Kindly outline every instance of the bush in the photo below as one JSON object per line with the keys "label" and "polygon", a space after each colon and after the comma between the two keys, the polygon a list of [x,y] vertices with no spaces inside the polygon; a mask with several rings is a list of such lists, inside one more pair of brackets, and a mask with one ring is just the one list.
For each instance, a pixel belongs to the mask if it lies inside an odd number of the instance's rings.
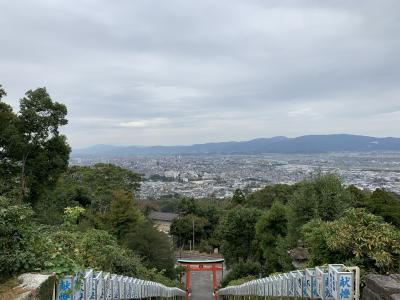
{"label": "bush", "polygon": [[130,249],[134,251],[142,257],[145,265],[150,268],[154,267],[159,271],[163,271],[165,275],[171,278],[175,278],[175,259],[172,247],[172,243],[166,234],[155,229],[150,222],[143,222],[137,226],[135,230],[127,234],[125,240],[125,245]]}
{"label": "bush", "polygon": [[229,273],[222,280],[220,285],[223,287],[227,286],[232,281],[250,276],[258,277],[261,273],[261,268],[260,264],[254,261],[249,260],[247,261],[242,261],[232,266],[232,267]]}
{"label": "bush", "polygon": [[209,254],[213,253],[213,248],[207,240],[202,240],[199,245],[199,251],[205,253],[209,253]]}
{"label": "bush", "polygon": [[258,278],[256,277],[258,276],[252,275],[248,275],[248,276],[233,280],[228,283],[227,286],[231,286],[240,285],[247,282],[251,281]]}
{"label": "bush", "polygon": [[10,200],[0,196],[0,279],[6,278],[14,274],[31,269],[35,263],[35,257],[33,249],[34,241],[36,237],[36,230],[30,225],[30,221],[33,215],[33,211],[28,205],[12,203]]}
{"label": "bush", "polygon": [[346,211],[343,217],[331,222],[324,222],[317,220],[312,221],[303,227],[303,234],[310,252],[310,264],[314,265],[328,263],[335,261],[341,261],[345,263],[357,265],[365,270],[372,272],[377,272],[382,274],[399,272],[400,263],[400,231],[394,226],[383,221],[382,217],[376,216],[368,212],[364,209],[355,209],[353,208]]}

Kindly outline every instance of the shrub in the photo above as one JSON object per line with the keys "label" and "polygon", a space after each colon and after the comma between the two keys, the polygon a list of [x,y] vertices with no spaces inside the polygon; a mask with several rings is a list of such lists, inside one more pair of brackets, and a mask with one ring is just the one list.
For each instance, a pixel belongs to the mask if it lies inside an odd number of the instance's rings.
{"label": "shrub", "polygon": [[303,227],[303,233],[308,247],[310,251],[310,264],[316,264],[331,263],[334,261],[339,261],[346,262],[357,265],[365,270],[374,272],[385,273],[398,272],[400,265],[400,231],[394,226],[383,221],[382,217],[376,216],[368,212],[364,209],[355,209],[353,208],[346,211],[343,217],[331,222],[313,221]]}
{"label": "shrub", "polygon": [[11,202],[10,200],[0,196],[0,279],[8,277],[16,273],[28,270],[35,264],[35,258],[33,248],[36,233],[35,229],[30,226],[30,222],[33,212],[29,205],[21,204],[16,204]]}

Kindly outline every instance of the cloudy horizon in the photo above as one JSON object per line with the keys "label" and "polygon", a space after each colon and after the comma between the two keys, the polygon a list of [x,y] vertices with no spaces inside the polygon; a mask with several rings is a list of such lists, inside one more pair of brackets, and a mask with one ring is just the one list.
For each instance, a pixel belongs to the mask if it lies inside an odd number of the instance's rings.
{"label": "cloudy horizon", "polygon": [[45,86],[53,99],[67,105],[69,123],[63,130],[73,148],[81,148],[97,144],[130,145],[187,145],[207,142],[248,140],[261,137],[284,136],[292,137],[310,134],[350,133],[380,137],[392,136],[399,137],[400,105],[400,2],[394,0],[372,1],[287,1],[229,0],[213,1],[156,0],[122,1],[87,0],[81,1],[17,0],[0,2],[0,83],[9,95],[4,100],[18,110],[18,101],[27,90]]}

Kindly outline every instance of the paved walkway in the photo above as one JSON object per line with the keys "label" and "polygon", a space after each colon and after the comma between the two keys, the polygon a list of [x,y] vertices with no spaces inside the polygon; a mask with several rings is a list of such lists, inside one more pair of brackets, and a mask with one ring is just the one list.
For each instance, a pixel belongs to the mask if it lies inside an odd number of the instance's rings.
{"label": "paved walkway", "polygon": [[[191,300],[214,300],[212,293],[213,293],[212,272],[191,272]],[[203,256],[195,254],[193,255],[187,253],[183,253],[181,258],[194,259],[215,259],[216,257]],[[217,272],[217,283],[218,285],[221,279],[222,272]],[[185,282],[185,277],[183,277],[181,282]],[[225,275],[225,269],[224,272]]]}

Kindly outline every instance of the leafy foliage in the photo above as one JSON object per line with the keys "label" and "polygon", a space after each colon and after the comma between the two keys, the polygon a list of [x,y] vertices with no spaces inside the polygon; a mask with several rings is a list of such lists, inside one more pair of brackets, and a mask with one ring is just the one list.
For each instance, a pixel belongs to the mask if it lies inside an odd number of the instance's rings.
{"label": "leafy foliage", "polygon": [[352,209],[347,210],[342,217],[334,221],[326,222],[320,221],[313,221],[304,226],[303,230],[305,239],[310,250],[311,257],[310,264],[316,264],[327,263],[333,261],[349,261],[362,267],[367,270],[383,273],[394,272],[399,271],[400,263],[400,230],[396,229],[394,226],[384,222],[381,217],[369,213],[364,209]]}
{"label": "leafy foliage", "polygon": [[7,95],[5,91],[2,87],[2,85],[0,85],[0,100],[5,96]]}
{"label": "leafy foliage", "polygon": [[171,227],[171,234],[174,235],[177,246],[181,247],[184,246],[189,247],[189,240],[192,240],[193,230],[193,222],[194,220],[195,238],[195,243],[202,248],[206,250],[206,252],[211,252],[215,247],[219,247],[220,242],[216,234],[216,228],[219,223],[221,215],[228,204],[228,202],[212,199],[203,199],[183,198],[176,199],[178,208],[176,212],[179,212],[181,218],[173,220]]}
{"label": "leafy foliage", "polygon": [[64,222],[69,225],[77,223],[78,219],[85,211],[85,209],[81,207],[77,206],[75,207],[66,207],[64,210]]}
{"label": "leafy foliage", "polygon": [[236,279],[229,281],[226,285],[224,282],[224,286],[231,286],[240,285],[249,281],[251,281],[258,278],[256,275],[247,275],[247,276]]}
{"label": "leafy foliage", "polygon": [[143,222],[137,226],[136,225],[135,231],[127,234],[125,241],[125,245],[143,258],[143,263],[148,267],[153,267],[160,271],[163,271],[165,275],[171,278],[175,278],[175,259],[171,243],[167,235],[157,230],[150,224],[146,222]]}
{"label": "leafy foliage", "polygon": [[193,235],[193,229],[194,227],[195,243],[199,243],[206,235],[205,228],[208,223],[207,219],[194,215],[186,215],[181,217],[174,219],[171,225],[170,232],[173,236],[177,237],[177,246],[181,247],[189,244],[189,241],[192,241]]}
{"label": "leafy foliage", "polygon": [[278,250],[278,242],[283,240],[286,236],[287,232],[287,207],[278,201],[272,205],[271,209],[262,215],[257,222],[256,227],[256,235],[260,245],[265,262],[265,271],[269,274],[283,270],[287,259],[287,255]]}
{"label": "leafy foliage", "polygon": [[251,260],[246,260],[248,261],[241,261],[233,265],[229,273],[225,276],[221,282],[221,286],[223,287],[228,285],[229,284],[233,281],[238,279],[252,277],[258,277],[261,273],[261,268],[260,264],[256,262]]}
{"label": "leafy foliage", "polygon": [[0,279],[3,277],[7,277],[17,272],[28,270],[33,267],[35,260],[34,252],[32,251],[35,231],[30,225],[29,221],[32,219],[33,212],[28,205],[24,204],[17,205],[12,203],[10,200],[0,196]]}
{"label": "leafy foliage", "polygon": [[[128,170],[109,164],[99,164],[89,167],[72,167],[67,169],[70,149],[64,136],[59,133],[59,128],[67,123],[66,117],[67,109],[63,104],[52,101],[45,88],[28,91],[20,101],[20,112],[15,114],[10,106],[0,101],[0,280],[25,271],[46,271],[67,274],[89,267],[115,273],[124,274],[146,279],[152,279],[167,285],[176,285],[174,267],[174,256],[167,236],[155,230],[136,206],[134,196],[140,186],[140,176]],[[0,85],[0,99],[6,95]],[[162,247],[160,251],[155,245]],[[32,204],[34,209],[26,203]]]}
{"label": "leafy foliage", "polygon": [[[65,136],[59,134],[59,128],[67,124],[67,108],[51,99],[45,88],[28,91],[20,101],[20,110],[16,114],[11,106],[1,101],[6,94],[0,84],[0,280],[24,271],[49,271],[64,275],[86,267],[153,280],[172,286],[177,284],[173,250],[167,236],[155,230],[135,202],[135,195],[140,186],[140,176],[128,170],[109,164],[97,164],[93,166],[67,168],[70,150]],[[148,203],[147,208],[178,212],[181,216],[172,222],[171,231],[179,247],[191,240],[194,228],[196,245],[207,252],[218,246],[231,270],[223,284],[239,278],[285,270],[291,264],[287,259],[287,251],[300,239],[305,241],[310,253],[310,264],[320,264],[332,262],[345,262],[361,266],[363,270],[384,273],[400,271],[400,196],[381,189],[372,192],[362,191],[354,186],[344,187],[337,175],[318,175],[294,185],[281,184],[269,186],[246,197],[240,189],[236,190],[232,200],[198,199],[181,197]]]}
{"label": "leafy foliage", "polygon": [[383,217],[386,222],[391,223],[396,226],[400,228],[400,197],[394,193],[386,191],[382,189],[376,189],[366,201],[366,208],[372,213]]}
{"label": "leafy foliage", "polygon": [[110,231],[119,239],[123,239],[126,235],[133,230],[139,221],[143,220],[143,216],[140,214],[139,210],[135,207],[131,197],[128,192],[120,191],[116,191],[113,193],[110,211],[106,217],[109,222]]}
{"label": "leafy foliage", "polygon": [[[38,211],[40,220],[48,224],[60,224],[65,207],[71,207],[79,205],[86,208],[89,212],[101,214],[107,213],[111,208],[111,203],[114,198],[114,191],[124,191],[132,203],[134,200],[134,195],[140,186],[140,178],[137,174],[123,168],[109,164],[98,164],[88,167],[73,166],[68,169],[58,180],[54,187],[43,192],[41,196],[35,205],[35,210]],[[51,210],[51,214],[47,213]]]}
{"label": "leafy foliage", "polygon": [[[55,182],[60,174],[65,170],[68,164],[70,149],[66,141],[65,136],[59,134],[59,127],[67,124],[67,110],[65,106],[57,102],[53,102],[45,88],[39,88],[35,90],[29,90],[20,101],[20,110],[18,114],[14,113],[9,105],[0,102],[0,120],[1,124],[0,137],[0,152],[1,172],[6,175],[9,181],[15,183],[8,188],[17,188],[22,199],[34,202],[44,187]],[[1,94],[4,95],[3,89]]]}
{"label": "leafy foliage", "polygon": [[331,221],[342,215],[345,209],[350,206],[352,199],[351,194],[346,189],[338,177],[334,175],[318,175],[311,180],[301,182],[293,194],[288,203],[288,241],[290,246],[294,246],[301,237],[301,226],[315,218],[319,218],[325,221]]}
{"label": "leafy foliage", "polygon": [[279,201],[285,205],[289,200],[296,189],[298,185],[277,184],[275,185],[271,185],[264,188],[249,195],[246,202],[248,206],[256,207],[260,209],[270,209],[275,201]]}
{"label": "leafy foliage", "polygon": [[227,212],[222,218],[218,228],[219,234],[222,241],[221,252],[224,255],[227,265],[230,266],[241,261],[244,261],[251,257],[256,253],[255,234],[256,232],[255,227],[257,220],[261,213],[257,210],[252,208],[245,208],[239,209],[235,208]]}
{"label": "leafy foliage", "polygon": [[246,198],[245,200],[245,196],[242,190],[238,188],[238,189],[235,190],[232,198],[232,202],[235,204],[240,205],[244,205]]}

